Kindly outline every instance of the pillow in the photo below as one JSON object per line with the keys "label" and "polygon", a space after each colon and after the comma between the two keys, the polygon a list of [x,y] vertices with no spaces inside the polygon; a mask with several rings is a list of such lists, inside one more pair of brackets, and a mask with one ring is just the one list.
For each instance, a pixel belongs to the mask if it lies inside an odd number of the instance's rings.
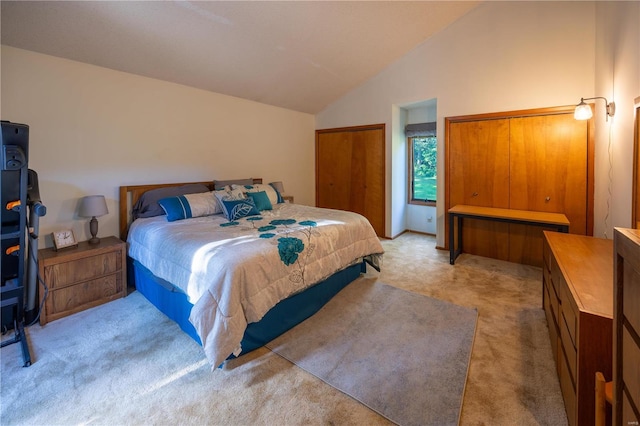
{"label": "pillow", "polygon": [[272,204],[266,192],[264,191],[260,191],[258,192],[246,192],[247,198],[251,198],[255,203],[256,207],[259,211],[268,210],[273,210]]}
{"label": "pillow", "polygon": [[213,196],[212,192],[180,195],[179,196],[164,198],[157,202],[166,213],[168,222],[195,217],[211,215],[222,212],[217,208],[217,203]]}
{"label": "pillow", "polygon": [[269,187],[270,186],[276,191],[278,199],[277,203],[283,203],[285,202],[282,196],[282,193],[278,190],[274,184],[275,183],[269,183]]}
{"label": "pillow", "polygon": [[132,216],[133,220],[140,218],[152,217],[165,214],[165,212],[158,203],[159,200],[168,197],[196,193],[208,192],[209,190],[206,185],[200,184],[187,184],[187,185],[168,187],[155,189],[145,192],[138,200],[132,209]]}
{"label": "pillow", "polygon": [[224,216],[230,221],[231,221],[248,216],[257,215],[261,214],[256,208],[255,204],[251,198],[245,198],[247,199],[233,200],[225,200],[221,201]]}
{"label": "pillow", "polygon": [[280,202],[278,193],[271,185],[263,184],[254,184],[252,185],[246,185],[242,186],[236,185],[231,185],[232,189],[241,189],[245,192],[250,193],[265,191],[272,205],[274,205]]}
{"label": "pillow", "polygon": [[225,189],[226,186],[237,185],[249,185],[253,184],[253,178],[248,178],[246,179],[224,180],[215,180],[213,181],[215,190]]}
{"label": "pillow", "polygon": [[222,201],[238,200],[246,198],[243,191],[240,189],[224,189],[220,190],[217,190],[213,192],[214,197],[217,202],[218,208],[222,213],[223,211]]}

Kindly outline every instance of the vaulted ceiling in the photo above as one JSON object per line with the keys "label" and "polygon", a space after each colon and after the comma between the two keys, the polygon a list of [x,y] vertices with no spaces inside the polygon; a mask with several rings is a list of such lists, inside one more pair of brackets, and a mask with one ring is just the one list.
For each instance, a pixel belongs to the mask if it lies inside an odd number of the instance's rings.
{"label": "vaulted ceiling", "polygon": [[314,114],[370,78],[469,11],[480,2],[473,1],[144,1],[1,1],[1,44],[176,83],[298,111]]}

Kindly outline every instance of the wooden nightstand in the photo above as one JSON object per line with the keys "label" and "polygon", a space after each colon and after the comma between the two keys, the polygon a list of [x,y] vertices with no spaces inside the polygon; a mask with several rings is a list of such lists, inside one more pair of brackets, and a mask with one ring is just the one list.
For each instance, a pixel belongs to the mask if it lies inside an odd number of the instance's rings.
{"label": "wooden nightstand", "polygon": [[[56,251],[52,248],[43,249],[38,252],[40,275],[48,287],[49,292],[40,316],[40,324],[44,325],[49,322],[69,315],[125,296],[127,291],[126,270],[126,243],[115,237],[105,237],[97,244],[90,244],[86,241],[78,243],[78,247]],[[40,286],[42,298],[45,293]]]}
{"label": "wooden nightstand", "polygon": [[282,198],[285,201],[283,202],[294,203],[294,196],[287,195],[283,195]]}

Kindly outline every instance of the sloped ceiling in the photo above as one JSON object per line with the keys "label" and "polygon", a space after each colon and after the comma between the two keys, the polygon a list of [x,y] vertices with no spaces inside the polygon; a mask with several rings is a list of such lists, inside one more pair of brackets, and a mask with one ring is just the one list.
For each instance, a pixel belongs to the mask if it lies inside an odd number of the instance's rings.
{"label": "sloped ceiling", "polygon": [[378,73],[384,68],[469,11],[480,2],[472,1],[210,1],[1,1],[1,44],[176,83],[298,111],[314,114],[352,89]]}

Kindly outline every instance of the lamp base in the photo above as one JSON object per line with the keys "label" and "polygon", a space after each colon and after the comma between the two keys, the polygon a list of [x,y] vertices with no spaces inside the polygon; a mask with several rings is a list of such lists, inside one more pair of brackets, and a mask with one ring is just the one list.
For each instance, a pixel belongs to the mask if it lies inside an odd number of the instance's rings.
{"label": "lamp base", "polygon": [[97,236],[98,230],[98,222],[95,216],[90,220],[90,230],[91,238],[88,240],[89,244],[97,244],[101,241],[100,240]]}

